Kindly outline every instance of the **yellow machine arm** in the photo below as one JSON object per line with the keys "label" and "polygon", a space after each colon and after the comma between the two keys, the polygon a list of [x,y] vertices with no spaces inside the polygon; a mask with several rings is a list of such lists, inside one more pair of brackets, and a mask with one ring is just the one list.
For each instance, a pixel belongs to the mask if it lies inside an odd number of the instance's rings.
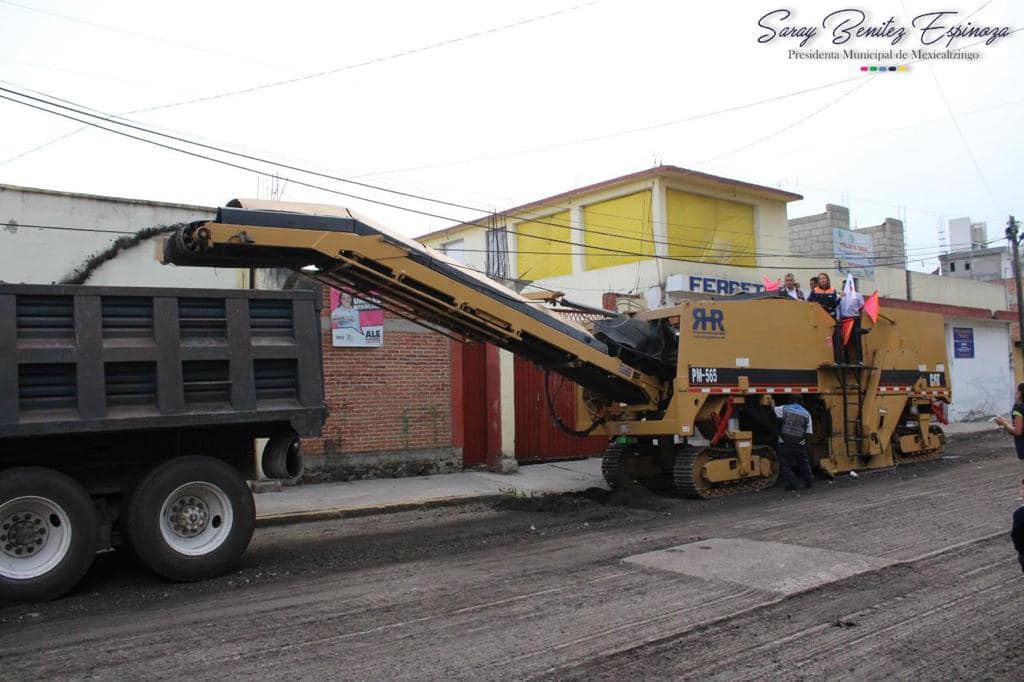
{"label": "yellow machine arm", "polygon": [[612,356],[608,346],[581,327],[555,315],[542,305],[500,285],[435,250],[394,233],[340,207],[235,200],[219,210],[215,221],[200,221],[178,231],[168,240],[164,252],[165,262],[183,265],[234,267],[284,267],[300,270],[326,285],[350,288],[378,299],[383,307],[420,323],[473,340],[485,341],[527,358],[539,366],[561,374],[609,400],[642,409],[655,410],[666,397],[670,383],[646,373]]}

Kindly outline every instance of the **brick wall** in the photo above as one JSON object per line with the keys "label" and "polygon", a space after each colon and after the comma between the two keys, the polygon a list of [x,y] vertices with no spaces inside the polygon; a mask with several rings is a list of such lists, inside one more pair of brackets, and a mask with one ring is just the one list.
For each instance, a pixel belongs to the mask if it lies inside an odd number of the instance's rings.
{"label": "brick wall", "polygon": [[451,412],[451,355],[449,339],[385,312],[384,348],[336,348],[331,345],[329,291],[325,288],[321,325],[323,349],[325,396],[330,413],[321,438],[304,440],[303,451],[307,458],[307,468],[317,478],[360,478],[376,476],[433,473],[461,468],[461,452],[452,447]]}

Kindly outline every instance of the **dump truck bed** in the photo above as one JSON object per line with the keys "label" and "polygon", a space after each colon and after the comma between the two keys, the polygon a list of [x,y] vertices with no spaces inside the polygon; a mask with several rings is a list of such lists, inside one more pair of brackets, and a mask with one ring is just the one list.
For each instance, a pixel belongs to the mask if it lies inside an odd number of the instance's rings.
{"label": "dump truck bed", "polygon": [[27,285],[0,285],[0,345],[0,438],[255,423],[288,423],[300,435],[318,435],[326,414],[322,387],[319,300],[312,291],[263,291]]}

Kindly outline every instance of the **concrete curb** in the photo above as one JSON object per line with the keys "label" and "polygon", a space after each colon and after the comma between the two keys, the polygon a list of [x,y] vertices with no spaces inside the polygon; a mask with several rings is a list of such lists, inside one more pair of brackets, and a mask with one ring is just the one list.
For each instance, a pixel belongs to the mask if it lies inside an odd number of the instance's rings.
{"label": "concrete curb", "polygon": [[[418,509],[438,508],[491,501],[507,496],[503,492],[463,497],[453,497],[432,499],[419,502],[411,502],[352,508],[338,508],[273,514],[255,518],[255,528],[263,528],[298,524],[311,522],[387,514]],[[544,493],[548,494],[565,494],[563,493]]]}

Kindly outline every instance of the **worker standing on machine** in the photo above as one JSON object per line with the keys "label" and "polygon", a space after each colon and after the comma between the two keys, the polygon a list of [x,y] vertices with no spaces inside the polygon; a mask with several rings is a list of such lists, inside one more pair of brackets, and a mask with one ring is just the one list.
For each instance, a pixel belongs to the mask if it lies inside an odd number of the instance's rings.
{"label": "worker standing on machine", "polygon": [[793,273],[788,273],[785,275],[783,287],[779,289],[779,297],[788,297],[793,299],[803,301],[807,299],[804,293],[798,286],[795,280]]}
{"label": "worker standing on machine", "polygon": [[800,396],[794,396],[791,402],[780,407],[773,404],[776,417],[782,420],[778,448],[778,457],[780,472],[784,482],[786,491],[793,491],[797,489],[798,477],[802,480],[804,489],[811,489],[814,480],[807,449],[806,437],[812,433],[812,421],[810,413],[802,406]]}
{"label": "worker standing on machine", "polygon": [[806,300],[817,303],[831,316],[837,321],[833,331],[832,343],[835,363],[840,365],[844,359],[842,331],[837,316],[837,310],[841,297],[831,285],[828,273],[821,272],[817,278],[818,283]]}
{"label": "worker standing on machine", "polygon": [[807,298],[808,301],[818,303],[830,315],[835,317],[835,311],[841,297],[831,285],[830,279],[827,273],[821,272],[817,277],[817,283]]}
{"label": "worker standing on machine", "polygon": [[842,360],[848,364],[863,364],[863,354],[861,342],[861,312],[864,306],[864,298],[857,290],[852,273],[848,273],[846,281],[843,287],[843,293],[836,311],[841,330],[840,334],[843,350]]}

